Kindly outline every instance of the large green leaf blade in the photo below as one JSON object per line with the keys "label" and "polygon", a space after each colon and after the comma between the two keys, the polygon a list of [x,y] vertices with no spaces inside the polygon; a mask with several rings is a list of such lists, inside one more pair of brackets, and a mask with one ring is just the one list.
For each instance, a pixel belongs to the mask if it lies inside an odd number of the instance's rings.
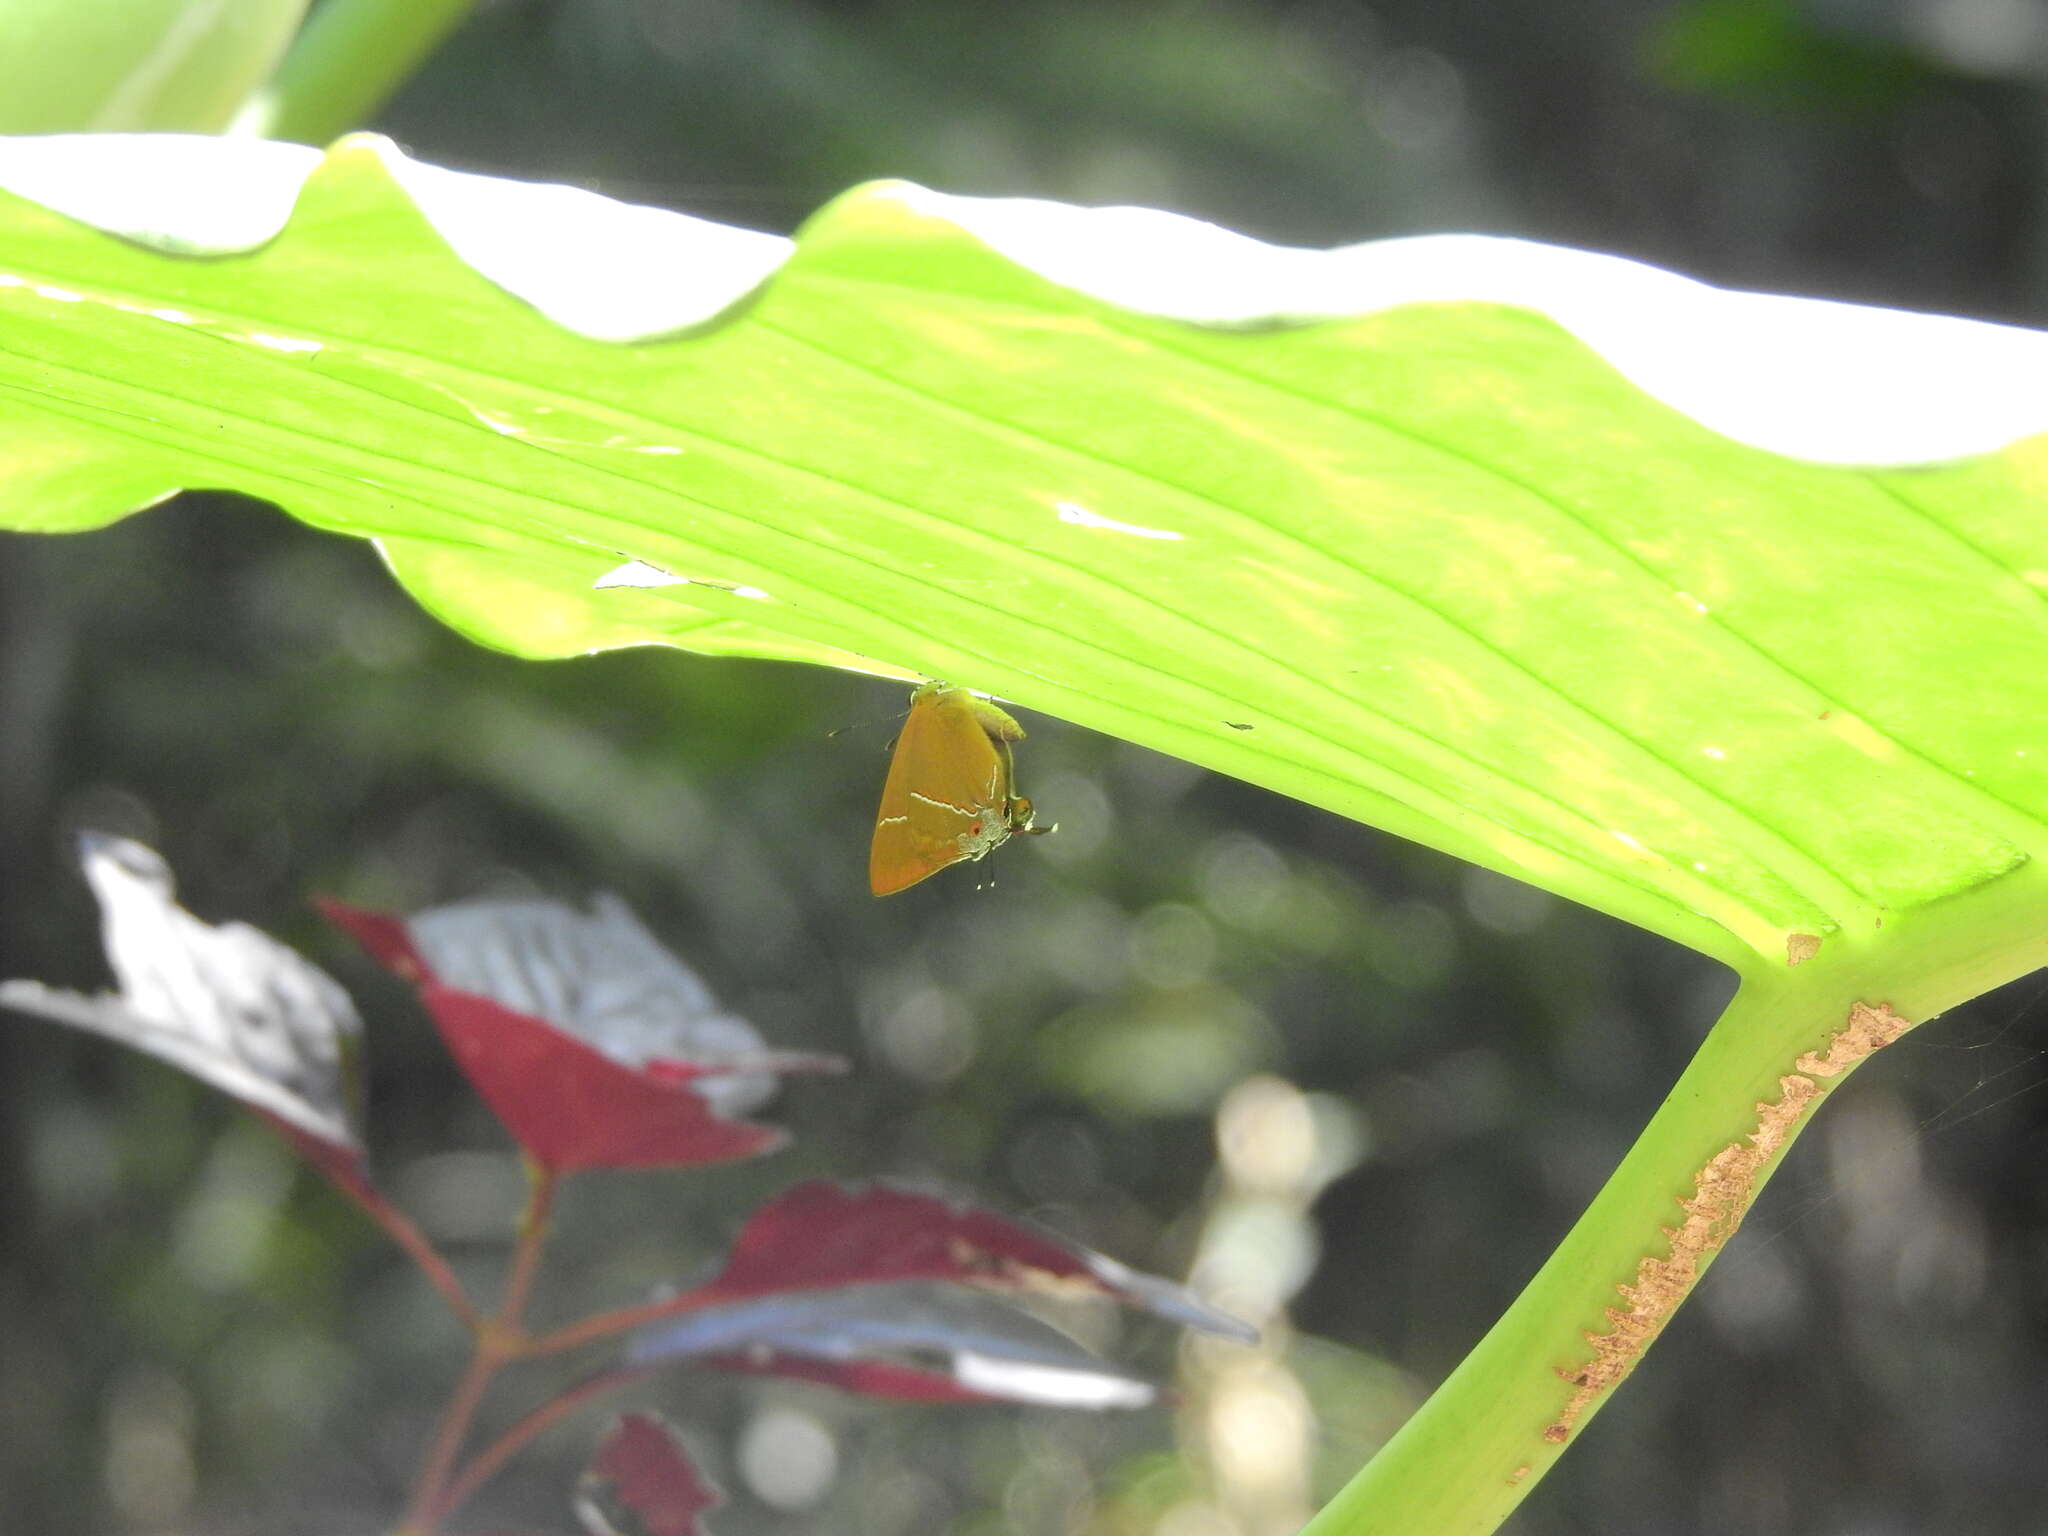
{"label": "large green leaf blade", "polygon": [[145,129],[209,132],[222,130],[282,57],[306,9],[306,0],[241,0],[226,6],[207,0],[125,0],[120,6],[79,0],[0,0],[0,134],[42,133],[88,128],[105,132]]}
{"label": "large green leaf blade", "polygon": [[[0,524],[46,531],[97,525],[180,487],[224,486],[272,499],[314,525],[378,539],[395,571],[430,608],[482,641],[537,656],[643,642],[948,677],[1255,781],[1533,880],[1747,968],[1784,962],[1791,935],[1872,934],[1888,916],[1995,878],[2044,846],[2048,751],[2037,730],[2048,700],[2048,438],[1937,467],[1884,469],[1803,462],[1730,440],[1646,393],[1554,320],[1503,304],[1415,304],[1299,327],[1208,328],[1103,302],[1020,267],[923,201],[883,186],[852,193],[811,221],[786,264],[745,300],[674,338],[631,345],[591,340],[545,321],[456,259],[399,188],[374,142],[333,151],[276,240],[245,255],[170,259],[0,195]],[[654,591],[592,587],[628,558],[689,579]]]}

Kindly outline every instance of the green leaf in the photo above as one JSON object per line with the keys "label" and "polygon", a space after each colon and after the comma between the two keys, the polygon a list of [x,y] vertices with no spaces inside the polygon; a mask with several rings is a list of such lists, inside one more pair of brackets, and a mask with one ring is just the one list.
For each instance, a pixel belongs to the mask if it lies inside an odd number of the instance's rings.
{"label": "green leaf", "polygon": [[1717,291],[1617,259],[1465,236],[1286,252],[1165,214],[950,199],[892,183],[854,190],[785,243],[583,195],[436,172],[363,138],[328,153],[250,142],[1,141],[0,526],[49,532],[97,526],[187,486],[267,496],[311,524],[372,539],[430,609],[482,641],[535,657],[645,642],[951,679],[1207,765],[1525,878],[1718,956],[1743,976],[1734,1003],[1600,1196],[1502,1322],[1312,1528],[1329,1535],[1490,1532],[1608,1397],[1718,1250],[1819,1099],[1902,1028],[2048,960],[2048,335],[1930,317]]}
{"label": "green leaf", "polygon": [[144,129],[199,132],[221,131],[276,65],[304,15],[306,0],[24,0],[0,0],[0,134],[47,133],[81,129],[115,132]]}
{"label": "green leaf", "polygon": [[1790,0],[1689,0],[1665,13],[1649,30],[1642,57],[1653,77],[1672,87],[1757,103],[1788,112],[1856,118],[1897,111],[1936,79],[1934,68],[1906,41],[1883,36],[1877,30]]}
{"label": "green leaf", "polygon": [[[358,138],[319,162],[284,145],[74,142],[0,146],[0,181],[183,251],[247,247],[281,222],[298,177],[313,172],[283,232],[244,254],[192,260],[95,233],[20,197],[0,202],[0,432],[7,527],[47,531],[95,526],[186,486],[228,487],[272,499],[313,525],[376,538],[395,572],[432,610],[481,641],[533,656],[649,642],[949,678],[1196,761],[1527,878],[1752,970],[1782,964],[1794,935],[1874,934],[1887,917],[1992,879],[2044,847],[2048,695],[2048,437],[2042,391],[2048,337],[1957,322],[1719,293],[1626,264],[1510,242],[1391,243],[1328,256],[1275,250],[1168,216],[955,201],[888,184],[853,191],[811,220],[794,246],[571,193],[437,173]],[[1840,457],[1974,447],[1974,458],[1918,468],[1802,462],[1726,436],[1703,423]],[[452,253],[418,206],[503,282],[599,335],[675,334],[627,346],[553,325]],[[1502,302],[1394,303],[1488,289],[1536,295],[1576,325]],[[651,589],[593,587],[629,558],[688,581]],[[1055,283],[994,245],[1126,303]]]}

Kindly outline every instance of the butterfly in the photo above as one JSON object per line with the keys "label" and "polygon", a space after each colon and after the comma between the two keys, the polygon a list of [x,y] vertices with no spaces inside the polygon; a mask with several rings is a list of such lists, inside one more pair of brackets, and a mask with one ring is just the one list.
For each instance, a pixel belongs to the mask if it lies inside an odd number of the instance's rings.
{"label": "butterfly", "polygon": [[1025,739],[1022,727],[1006,712],[962,687],[935,681],[917,687],[896,745],[882,794],[870,854],[870,888],[877,897],[897,893],[954,863],[981,859],[1014,834],[1044,834],[1056,828],[1034,826],[1032,802],[1014,793],[1012,743]]}

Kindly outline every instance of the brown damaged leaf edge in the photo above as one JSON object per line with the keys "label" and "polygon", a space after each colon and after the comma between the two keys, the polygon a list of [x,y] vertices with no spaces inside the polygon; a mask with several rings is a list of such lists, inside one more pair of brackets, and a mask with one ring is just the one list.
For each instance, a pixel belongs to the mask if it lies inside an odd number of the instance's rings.
{"label": "brown damaged leaf edge", "polygon": [[1667,1256],[1641,1259],[1634,1285],[1617,1285],[1625,1305],[1604,1310],[1612,1331],[1585,1335],[1594,1352],[1590,1363],[1557,1371],[1574,1389],[1557,1418],[1541,1432],[1546,1442],[1562,1444],[1590,1403],[1627,1374],[1694,1284],[1707,1260],[1735,1233],[1751,1201],[1760,1172],[1787,1140],[1813,1101],[1824,1091],[1819,1080],[1836,1078],[1904,1033],[1912,1025],[1886,1005],[1853,1004],[1846,1026],[1832,1037],[1824,1050],[1798,1056],[1792,1073],[1779,1078],[1780,1098],[1774,1103],[1758,1103],[1758,1128],[1741,1141],[1724,1146],[1696,1175],[1693,1196],[1678,1201],[1685,1218],[1678,1226],[1662,1229],[1671,1246]]}

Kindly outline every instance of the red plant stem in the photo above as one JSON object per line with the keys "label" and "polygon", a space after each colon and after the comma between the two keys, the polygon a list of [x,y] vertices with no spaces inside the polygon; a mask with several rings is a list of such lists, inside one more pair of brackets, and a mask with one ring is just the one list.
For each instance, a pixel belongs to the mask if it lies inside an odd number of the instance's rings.
{"label": "red plant stem", "polygon": [[479,1335],[469,1366],[445,1408],[398,1531],[398,1536],[435,1536],[447,1478],[486,1386],[503,1364],[493,1348],[488,1329]]}
{"label": "red plant stem", "polygon": [[554,1171],[529,1162],[529,1191],[503,1296],[495,1315],[476,1326],[471,1361],[442,1415],[398,1531],[398,1536],[434,1536],[451,1506],[448,1481],[485,1390],[500,1369],[527,1351],[521,1322],[546,1241],[558,1175]]}
{"label": "red plant stem", "polygon": [[559,1178],[553,1170],[530,1163],[530,1184],[528,1204],[523,1215],[511,1270],[496,1321],[507,1335],[519,1333],[549,1229],[552,1206]]}
{"label": "red plant stem", "polygon": [[414,1261],[466,1328],[474,1334],[480,1315],[457,1277],[435,1247],[405,1213],[390,1202],[370,1180],[357,1147],[339,1145],[270,1113],[257,1111],[273,1130],[363,1211]]}
{"label": "red plant stem", "polygon": [[439,1507],[442,1517],[454,1511],[501,1469],[503,1465],[540,1434],[593,1399],[650,1373],[652,1368],[622,1368],[601,1373],[573,1386],[524,1416],[466,1464],[449,1485]]}
{"label": "red plant stem", "polygon": [[525,1355],[536,1356],[558,1353],[582,1346],[666,1317],[699,1309],[710,1302],[701,1292],[688,1292],[655,1301],[593,1314],[573,1324],[529,1339],[524,1346]]}
{"label": "red plant stem", "polygon": [[452,1269],[431,1242],[409,1217],[371,1187],[343,1184],[344,1188],[358,1204],[415,1263],[453,1311],[466,1330],[474,1334],[480,1324],[480,1314]]}

